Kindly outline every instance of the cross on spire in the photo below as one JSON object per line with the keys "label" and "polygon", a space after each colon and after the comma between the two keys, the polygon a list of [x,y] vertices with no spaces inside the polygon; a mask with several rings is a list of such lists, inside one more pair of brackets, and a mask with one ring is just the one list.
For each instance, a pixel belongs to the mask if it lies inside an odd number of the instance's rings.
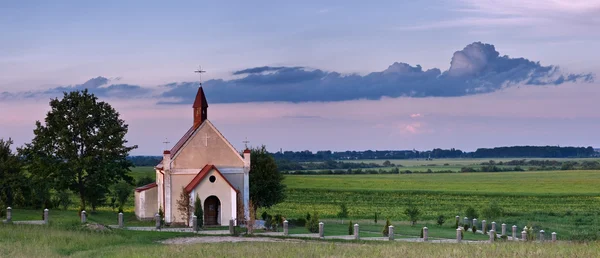
{"label": "cross on spire", "polygon": [[164,142],[163,142],[165,145],[165,150],[168,150],[168,144],[170,143],[166,137]]}
{"label": "cross on spire", "polygon": [[202,73],[206,73],[206,71],[204,70],[202,70],[201,65],[200,65],[198,70],[197,70],[193,72],[198,73],[200,78],[199,85],[202,86]]}
{"label": "cross on spire", "polygon": [[247,140],[247,136],[243,142],[245,145],[246,150],[248,147],[248,145],[249,141]]}

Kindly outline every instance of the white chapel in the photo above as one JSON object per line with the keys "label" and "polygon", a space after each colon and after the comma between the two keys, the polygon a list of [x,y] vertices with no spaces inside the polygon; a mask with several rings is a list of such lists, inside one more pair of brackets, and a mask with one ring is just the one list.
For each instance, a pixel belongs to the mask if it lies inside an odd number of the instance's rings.
{"label": "white chapel", "polygon": [[193,106],[193,124],[190,128],[172,148],[164,151],[162,161],[155,167],[156,175],[156,182],[135,189],[135,214],[138,219],[152,219],[159,209],[163,210],[166,223],[185,223],[185,216],[178,211],[177,203],[182,191],[190,193],[192,205],[196,198],[200,198],[204,213],[204,225],[228,225],[230,219],[248,217],[250,157],[250,151],[246,148],[241,155],[207,118],[208,104],[203,89],[199,86]]}

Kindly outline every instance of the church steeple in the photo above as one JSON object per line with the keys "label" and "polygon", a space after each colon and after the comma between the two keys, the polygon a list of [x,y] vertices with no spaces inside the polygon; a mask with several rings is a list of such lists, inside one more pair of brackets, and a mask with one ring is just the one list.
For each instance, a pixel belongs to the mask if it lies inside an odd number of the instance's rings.
{"label": "church steeple", "polygon": [[194,126],[198,126],[207,119],[207,113],[208,103],[207,101],[202,87],[199,87],[198,92],[197,92],[193,106],[194,116]]}

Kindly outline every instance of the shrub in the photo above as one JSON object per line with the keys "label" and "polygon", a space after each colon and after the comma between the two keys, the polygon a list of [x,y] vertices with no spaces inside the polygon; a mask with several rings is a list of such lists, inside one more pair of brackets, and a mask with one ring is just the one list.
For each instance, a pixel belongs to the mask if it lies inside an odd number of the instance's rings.
{"label": "shrub", "polygon": [[343,219],[343,218],[347,218],[349,214],[348,215],[348,211],[346,206],[343,202],[341,205],[340,203],[340,210],[338,214],[337,213],[338,218]]}
{"label": "shrub", "polygon": [[477,232],[477,227],[478,226],[474,225],[472,227],[472,232],[475,233]]}
{"label": "shrub", "polygon": [[374,215],[374,222],[376,225],[378,217],[378,212],[375,212]]}
{"label": "shrub", "polygon": [[307,221],[306,226],[307,230],[312,233],[318,233],[319,231],[319,217],[317,212],[314,212],[312,216],[310,216],[310,220]]}
{"label": "shrub", "polygon": [[503,241],[507,241],[508,240],[508,236],[507,235],[503,235],[499,238]]}
{"label": "shrub", "polygon": [[444,215],[439,215],[437,219],[437,224],[438,226],[442,226],[445,222],[445,219]]}
{"label": "shrub", "polygon": [[485,207],[482,211],[482,215],[487,219],[493,219],[501,217],[504,215],[504,212],[502,208],[495,202],[490,202],[487,207]]}
{"label": "shrub", "polygon": [[297,219],[293,219],[289,221],[290,224],[300,227],[305,227],[306,223],[307,222],[305,218],[299,218]]}
{"label": "shrub", "polygon": [[421,211],[415,206],[411,203],[409,203],[409,204],[405,211],[404,210],[404,214],[408,216],[412,226],[414,226],[419,218],[421,214]]}
{"label": "shrub", "polygon": [[266,221],[268,216],[270,215],[265,211],[261,214],[262,221],[263,220],[265,220]]}
{"label": "shrub", "polygon": [[352,221],[349,221],[348,226],[348,235],[352,235],[354,234],[354,230]]}
{"label": "shrub", "polygon": [[307,222],[310,221],[311,217],[310,213],[307,212],[306,219]]}
{"label": "shrub", "polygon": [[423,228],[421,228],[420,233],[420,238],[423,238],[424,236],[424,232]]}
{"label": "shrub", "polygon": [[391,224],[389,218],[386,219],[386,224],[384,226],[383,231],[382,229],[383,236],[388,236],[389,234],[389,226],[391,226]]}
{"label": "shrub", "polygon": [[162,206],[160,206],[159,209],[158,213],[160,218],[160,225],[161,227],[164,226],[164,221],[165,223],[164,216],[164,212]]}
{"label": "shrub", "polygon": [[194,214],[197,218],[197,228],[193,229],[196,231],[203,227],[203,212],[202,203],[200,198],[197,194],[195,199],[194,206]]}
{"label": "shrub", "polygon": [[466,217],[471,219],[479,217],[478,216],[478,215],[476,211],[472,206],[468,206],[466,210],[465,211],[465,215]]}
{"label": "shrub", "polygon": [[455,223],[454,229],[457,229],[459,226],[459,218],[456,218]]}
{"label": "shrub", "polygon": [[464,227],[464,231],[468,231],[470,227],[469,224],[464,224],[463,229]]}

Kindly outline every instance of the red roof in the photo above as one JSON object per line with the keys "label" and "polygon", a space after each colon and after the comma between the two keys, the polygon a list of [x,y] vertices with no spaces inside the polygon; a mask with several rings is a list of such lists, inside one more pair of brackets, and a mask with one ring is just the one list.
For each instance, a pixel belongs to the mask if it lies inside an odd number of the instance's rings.
{"label": "red roof", "polygon": [[200,87],[197,92],[193,106],[193,108],[203,107],[204,108],[208,107],[208,103],[207,101],[202,87]]}
{"label": "red roof", "polygon": [[208,173],[214,169],[225,181],[230,187],[238,192],[236,188],[225,178],[217,168],[216,166],[207,164],[194,178],[185,188],[185,192],[189,193],[201,182],[203,178],[205,178]]}
{"label": "red roof", "polygon": [[140,192],[151,189],[152,188],[157,187],[157,185],[155,181],[154,183],[150,183],[150,184],[139,187],[135,189],[136,192]]}

